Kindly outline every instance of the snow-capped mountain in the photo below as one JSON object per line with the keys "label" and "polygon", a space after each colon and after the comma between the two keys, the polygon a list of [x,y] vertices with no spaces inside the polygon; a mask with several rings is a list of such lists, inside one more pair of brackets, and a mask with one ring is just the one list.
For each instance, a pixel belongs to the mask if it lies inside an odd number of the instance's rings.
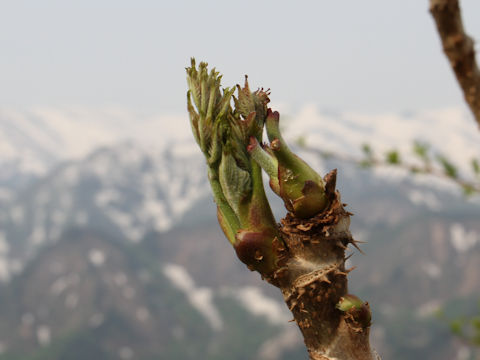
{"label": "snow-capped mountain", "polygon": [[122,143],[110,148],[100,148],[82,160],[74,160],[63,163],[12,199],[11,203],[0,211],[0,243],[5,245],[5,250],[0,258],[9,263],[0,265],[0,274],[4,279],[12,272],[18,271],[25,260],[30,257],[43,245],[56,241],[66,229],[73,227],[92,228],[112,233],[120,239],[135,242],[139,241],[148,233],[153,231],[162,232],[171,228],[193,204],[203,197],[207,196],[208,190],[203,162],[198,154],[192,154],[192,144],[175,143],[159,151],[148,150],[132,143]]}
{"label": "snow-capped mountain", "polygon": [[[235,258],[217,226],[203,159],[189,133],[187,118],[144,117],[119,111],[38,110],[29,112],[0,111],[1,152],[0,202],[0,279],[11,281],[1,284],[0,299],[9,304],[0,315],[0,323],[6,324],[0,339],[0,354],[9,345],[16,351],[24,351],[24,338],[32,348],[41,347],[53,352],[60,335],[75,329],[75,343],[65,343],[72,349],[93,334],[100,334],[105,344],[114,344],[113,357],[133,358],[144,349],[156,354],[161,350],[173,354],[184,339],[195,339],[216,334],[221,337],[199,342],[212,345],[201,354],[230,354],[233,345],[224,333],[236,340],[234,323],[267,324],[256,316],[267,316],[269,324],[261,341],[255,336],[256,351],[269,355],[298,338],[289,334],[271,337],[267,333],[288,319],[273,294],[258,290],[259,283]],[[375,309],[374,338],[382,352],[393,359],[397,351],[412,350],[410,358],[429,358],[431,354],[407,342],[399,344],[389,325],[403,319],[405,313],[420,322],[440,306],[456,300],[454,296],[472,296],[478,286],[479,253],[480,249],[479,206],[460,197],[457,187],[431,187],[431,179],[413,180],[401,172],[373,171],[322,159],[312,152],[305,152],[306,160],[322,172],[339,167],[338,187],[349,210],[356,214],[352,219],[352,231],[357,240],[369,240],[364,249],[369,257],[354,257],[349,261],[360,268],[351,275],[353,291],[367,297]],[[427,141],[466,169],[469,157],[477,155],[480,137],[467,115],[455,110],[427,113],[369,117],[356,114],[322,112],[308,106],[293,117],[283,119],[291,144],[300,136],[306,137],[308,146],[355,155],[366,141],[381,153],[394,147],[408,154],[414,139]],[[434,341],[439,332],[415,321],[415,329],[428,333],[421,338],[431,349],[442,348]],[[170,328],[159,351],[157,339],[146,336]],[[123,335],[129,331],[140,335],[135,341]],[[116,339],[111,328],[123,329]],[[148,346],[140,346],[142,339],[151,339]],[[106,350],[93,347],[96,355]]]}
{"label": "snow-capped mountain", "polygon": [[[143,117],[117,109],[92,110],[78,109],[56,110],[42,109],[28,112],[0,111],[0,188],[0,238],[0,277],[5,278],[21,269],[25,261],[46,243],[54,242],[69,227],[88,227],[107,231],[122,239],[137,242],[151,231],[163,232],[169,229],[201,199],[209,196],[203,158],[190,135],[187,117]],[[466,167],[470,157],[477,154],[480,132],[472,131],[473,124],[466,114],[455,109],[415,114],[373,116],[345,113],[322,112],[308,105],[291,118],[283,119],[286,134],[292,143],[300,136],[305,137],[310,147],[350,154],[358,153],[362,143],[368,142],[380,152],[395,147],[408,154],[413,139],[420,139],[445,152],[460,165]],[[399,221],[407,216],[410,204],[438,212],[445,201],[442,196],[426,186],[415,187],[400,184],[405,178],[405,172],[374,172],[396,183],[385,192],[396,193],[396,208],[387,212],[392,197],[378,197],[374,205],[369,199],[384,186],[369,172],[357,177],[358,169],[343,166],[344,176],[339,178],[339,185],[355,209],[369,207],[369,220],[377,223]],[[342,164],[325,162],[316,155],[306,152],[305,159],[322,172]],[[205,212],[196,206],[189,218],[197,218]]]}
{"label": "snow-capped mountain", "polygon": [[[179,115],[148,115],[119,108],[110,107],[99,109],[74,108],[52,109],[47,108],[22,111],[0,108],[0,165],[3,171],[0,181],[4,181],[6,168],[16,167],[18,173],[39,175],[44,174],[59,162],[85,157],[98,147],[111,146],[124,141],[130,141],[152,147],[163,148],[169,143],[192,138],[186,113]],[[325,111],[320,110],[314,105],[307,105],[297,111],[283,111],[281,120],[286,138],[293,141],[301,136],[306,138],[307,143],[312,146],[339,153],[358,154],[363,143],[368,143],[375,149],[381,152],[395,148],[399,149],[403,155],[410,154],[413,140],[424,141],[432,145],[434,149],[447,155],[458,165],[466,165],[473,156],[479,156],[480,133],[470,115],[465,110],[454,108],[417,112],[371,114]]]}
{"label": "snow-capped mountain", "polygon": [[302,108],[294,117],[287,118],[285,133],[292,139],[304,136],[308,145],[335,153],[355,155],[360,153],[362,144],[368,143],[373,150],[381,154],[396,148],[405,159],[413,160],[412,144],[416,140],[430,144],[434,151],[444,154],[463,170],[469,169],[472,157],[480,158],[480,132],[470,114],[460,109],[455,108],[400,114],[389,113],[372,115],[355,113],[327,112],[320,111],[313,105]]}
{"label": "snow-capped mountain", "polygon": [[22,111],[10,109],[0,109],[0,178],[0,200],[7,201],[13,196],[14,192],[35,179],[45,175],[61,162],[83,158],[99,147],[110,146],[126,141],[151,146],[160,150],[173,140],[177,141],[189,137],[188,130],[189,126],[185,116],[149,116],[139,113],[133,113],[123,109],[112,108],[94,109],[75,108],[55,109],[42,108]]}

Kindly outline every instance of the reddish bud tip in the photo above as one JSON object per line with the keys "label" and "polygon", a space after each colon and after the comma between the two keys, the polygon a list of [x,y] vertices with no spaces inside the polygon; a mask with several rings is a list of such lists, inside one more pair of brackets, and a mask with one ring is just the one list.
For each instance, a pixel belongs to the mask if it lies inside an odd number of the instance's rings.
{"label": "reddish bud tip", "polygon": [[268,108],[267,111],[267,118],[270,119],[274,120],[278,122],[279,120],[280,115],[278,111],[272,111],[271,108]]}
{"label": "reddish bud tip", "polygon": [[249,140],[249,145],[247,146],[247,150],[249,153],[255,149],[258,145],[258,141],[255,137],[251,136]]}

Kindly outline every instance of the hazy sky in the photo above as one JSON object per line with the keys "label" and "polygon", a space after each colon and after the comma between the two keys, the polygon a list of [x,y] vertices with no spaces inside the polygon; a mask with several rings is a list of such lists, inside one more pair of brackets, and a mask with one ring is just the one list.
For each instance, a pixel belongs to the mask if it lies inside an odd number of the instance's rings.
{"label": "hazy sky", "polygon": [[[83,0],[79,1],[49,0],[0,0],[0,107],[29,108],[37,106],[74,106],[97,107],[117,105],[137,111],[161,113],[180,113],[185,110],[185,69],[191,56],[207,61],[225,74],[225,86],[243,81],[243,75],[248,73],[252,86],[271,87],[274,102],[288,104],[295,108],[307,103],[315,103],[320,108],[369,112],[400,111],[463,105],[462,97],[440,47],[440,43],[428,10],[428,0],[399,0],[289,1],[245,0],[239,1]],[[462,0],[467,31],[476,38],[480,38],[480,0]]]}

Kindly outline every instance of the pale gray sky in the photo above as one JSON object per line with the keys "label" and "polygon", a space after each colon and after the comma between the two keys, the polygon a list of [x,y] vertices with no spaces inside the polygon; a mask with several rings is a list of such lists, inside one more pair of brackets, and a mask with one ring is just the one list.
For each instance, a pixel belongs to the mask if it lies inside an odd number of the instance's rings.
{"label": "pale gray sky", "polygon": [[[253,86],[271,87],[274,102],[290,104],[294,109],[310,102],[327,109],[372,112],[415,110],[463,105],[462,97],[441,50],[439,40],[429,13],[427,0],[337,0],[286,1],[260,0],[227,1],[97,0],[0,0],[0,107],[29,108],[37,106],[74,106],[97,107],[113,105],[140,111],[160,113],[182,113],[185,107],[185,67],[192,55],[215,66],[224,74],[225,86],[240,82],[247,73]],[[480,38],[480,0],[462,0],[467,31],[476,38]]]}

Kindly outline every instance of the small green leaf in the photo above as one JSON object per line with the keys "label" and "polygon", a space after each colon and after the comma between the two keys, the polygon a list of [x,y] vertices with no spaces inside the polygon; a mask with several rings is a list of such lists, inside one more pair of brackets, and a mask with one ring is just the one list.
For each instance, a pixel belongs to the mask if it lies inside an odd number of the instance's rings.
{"label": "small green leaf", "polygon": [[461,319],[455,319],[457,320],[452,320],[450,323],[450,328],[451,332],[455,335],[461,336],[463,333],[463,329],[464,321]]}
{"label": "small green leaf", "polygon": [[414,149],[414,154],[418,156],[420,158],[425,161],[429,159],[428,158],[429,145],[425,143],[419,141],[415,141],[413,151]]}
{"label": "small green leaf", "polygon": [[361,299],[354,295],[353,295],[348,294],[343,297],[340,300],[337,304],[336,307],[338,309],[345,312],[353,308],[357,308],[357,309],[361,308],[364,303]]}
{"label": "small green leaf", "polygon": [[390,150],[386,155],[386,161],[388,164],[397,165],[401,163],[401,161],[399,153],[395,150]]}
{"label": "small green leaf", "polygon": [[369,144],[365,143],[363,143],[361,148],[363,152],[367,157],[371,157],[372,155],[372,150]]}
{"label": "small green leaf", "polygon": [[475,158],[473,159],[472,159],[471,163],[474,173],[478,176],[480,176],[480,163],[477,158],[476,160]]}
{"label": "small green leaf", "polygon": [[437,159],[440,164],[443,168],[443,170],[446,176],[457,179],[456,178],[458,177],[458,172],[456,166],[451,163],[445,156],[441,155],[437,155]]}
{"label": "small green leaf", "polygon": [[368,160],[363,160],[359,162],[360,167],[365,168],[369,168],[373,166],[373,162],[372,161],[367,159]]}
{"label": "small green leaf", "polygon": [[372,149],[370,145],[366,143],[365,143],[361,145],[361,149],[365,157],[359,163],[360,167],[364,168],[368,168],[373,166],[374,164],[373,153]]}
{"label": "small green leaf", "polygon": [[480,316],[475,316],[477,317],[472,318],[471,321],[472,326],[478,331],[480,331]]}
{"label": "small green leaf", "polygon": [[445,318],[445,312],[443,308],[439,308],[433,313],[434,317],[440,320],[444,320]]}
{"label": "small green leaf", "polygon": [[474,195],[476,193],[476,189],[470,184],[461,184],[464,195],[468,197]]}

